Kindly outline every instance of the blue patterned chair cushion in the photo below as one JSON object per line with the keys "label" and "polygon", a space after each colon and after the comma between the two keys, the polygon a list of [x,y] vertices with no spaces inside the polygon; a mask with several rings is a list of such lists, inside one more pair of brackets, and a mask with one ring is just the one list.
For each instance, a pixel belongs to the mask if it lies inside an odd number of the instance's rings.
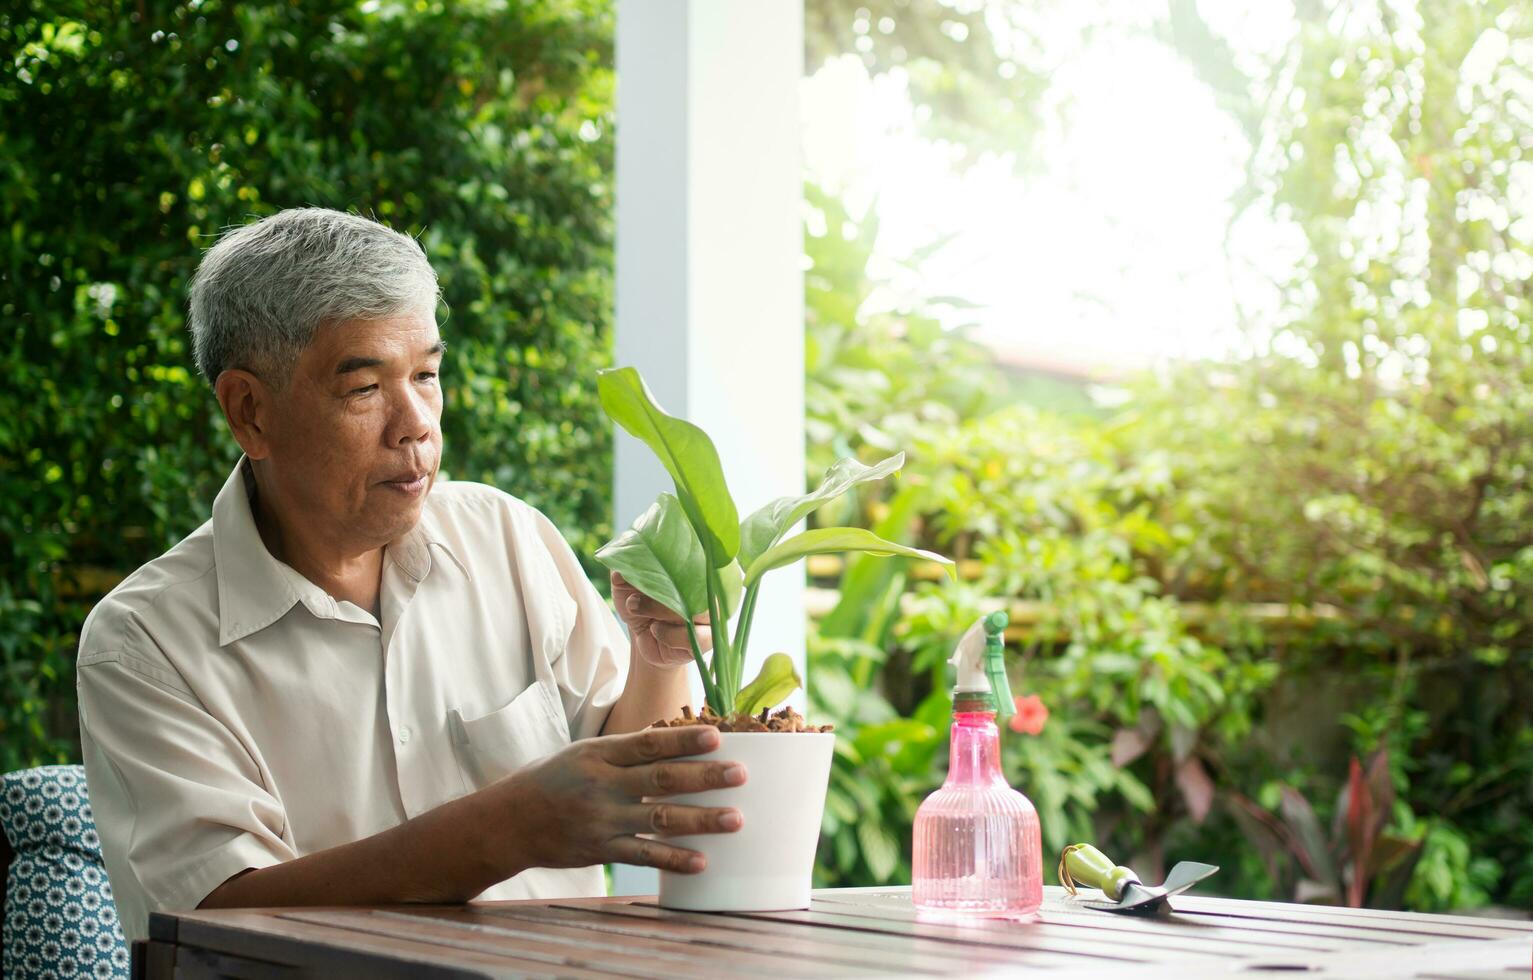
{"label": "blue patterned chair cushion", "polygon": [[8,870],[5,893],[3,975],[8,980],[61,977],[128,978],[130,959],[100,854],[100,843],[89,802],[83,766],[47,766],[0,775],[0,825],[14,854]]}

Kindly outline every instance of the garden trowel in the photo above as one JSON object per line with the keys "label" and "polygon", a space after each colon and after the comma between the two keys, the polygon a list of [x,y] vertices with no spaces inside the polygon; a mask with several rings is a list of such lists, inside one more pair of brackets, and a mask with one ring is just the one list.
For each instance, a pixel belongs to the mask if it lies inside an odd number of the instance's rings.
{"label": "garden trowel", "polygon": [[1067,846],[1061,854],[1058,878],[1069,894],[1074,895],[1076,884],[1099,888],[1107,901],[1086,900],[1079,903],[1084,907],[1106,911],[1142,915],[1155,915],[1169,906],[1168,898],[1187,890],[1217,872],[1219,867],[1207,864],[1184,861],[1175,865],[1160,886],[1146,886],[1130,868],[1116,865],[1093,845],[1081,843]]}

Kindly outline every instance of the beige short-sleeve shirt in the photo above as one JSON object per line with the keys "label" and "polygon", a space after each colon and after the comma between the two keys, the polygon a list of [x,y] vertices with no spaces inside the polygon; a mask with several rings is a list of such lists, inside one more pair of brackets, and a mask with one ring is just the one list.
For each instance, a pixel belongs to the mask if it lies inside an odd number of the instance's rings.
{"label": "beige short-sleeve shirt", "polygon": [[[146,936],[149,911],[192,909],[229,876],[370,836],[503,777],[577,739],[598,734],[627,679],[628,643],[621,627],[552,523],[534,508],[490,486],[442,482],[430,492],[416,527],[385,549],[378,618],[348,601],[337,601],[266,551],[254,521],[244,459],[216,498],[211,519],[164,555],[134,572],[95,607],[82,630],[77,674],[82,744],[93,810],[123,930],[130,940]],[[601,868],[528,870],[483,892],[483,899],[588,896],[603,893]]]}

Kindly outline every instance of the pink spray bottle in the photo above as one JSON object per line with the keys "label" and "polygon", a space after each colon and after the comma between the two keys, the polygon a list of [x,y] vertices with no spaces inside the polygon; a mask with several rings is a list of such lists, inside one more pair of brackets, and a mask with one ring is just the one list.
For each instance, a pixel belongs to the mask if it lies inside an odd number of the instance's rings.
{"label": "pink spray bottle", "polygon": [[1015,711],[1004,667],[1002,634],[1009,620],[1004,612],[994,612],[976,623],[962,636],[951,662],[958,670],[954,691],[949,772],[943,785],[922,803],[915,817],[913,855],[913,903],[919,910],[987,916],[1021,916],[1036,912],[1042,900],[1042,858],[1039,820],[1032,802],[1007,784],[1000,763],[997,714],[1004,723]]}

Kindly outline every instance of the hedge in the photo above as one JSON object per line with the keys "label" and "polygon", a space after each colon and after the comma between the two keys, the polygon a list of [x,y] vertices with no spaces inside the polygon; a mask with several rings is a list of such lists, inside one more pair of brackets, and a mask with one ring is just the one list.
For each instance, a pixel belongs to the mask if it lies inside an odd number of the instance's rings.
{"label": "hedge", "polygon": [[542,507],[587,555],[609,531],[610,441],[589,379],[609,355],[611,305],[612,27],[610,7],[594,0],[533,0],[510,5],[445,3],[223,2],[79,4],[26,0],[0,13],[0,47],[9,68],[0,78],[0,320],[6,331],[0,404],[0,549],[8,562],[0,591],[0,770],[76,757],[72,663],[80,624],[101,590],[200,525],[238,452],[190,358],[184,323],[187,279],[219,230],[293,205],[322,205],[369,214],[420,237],[441,278],[446,306],[444,467],[452,476],[491,482]]}

